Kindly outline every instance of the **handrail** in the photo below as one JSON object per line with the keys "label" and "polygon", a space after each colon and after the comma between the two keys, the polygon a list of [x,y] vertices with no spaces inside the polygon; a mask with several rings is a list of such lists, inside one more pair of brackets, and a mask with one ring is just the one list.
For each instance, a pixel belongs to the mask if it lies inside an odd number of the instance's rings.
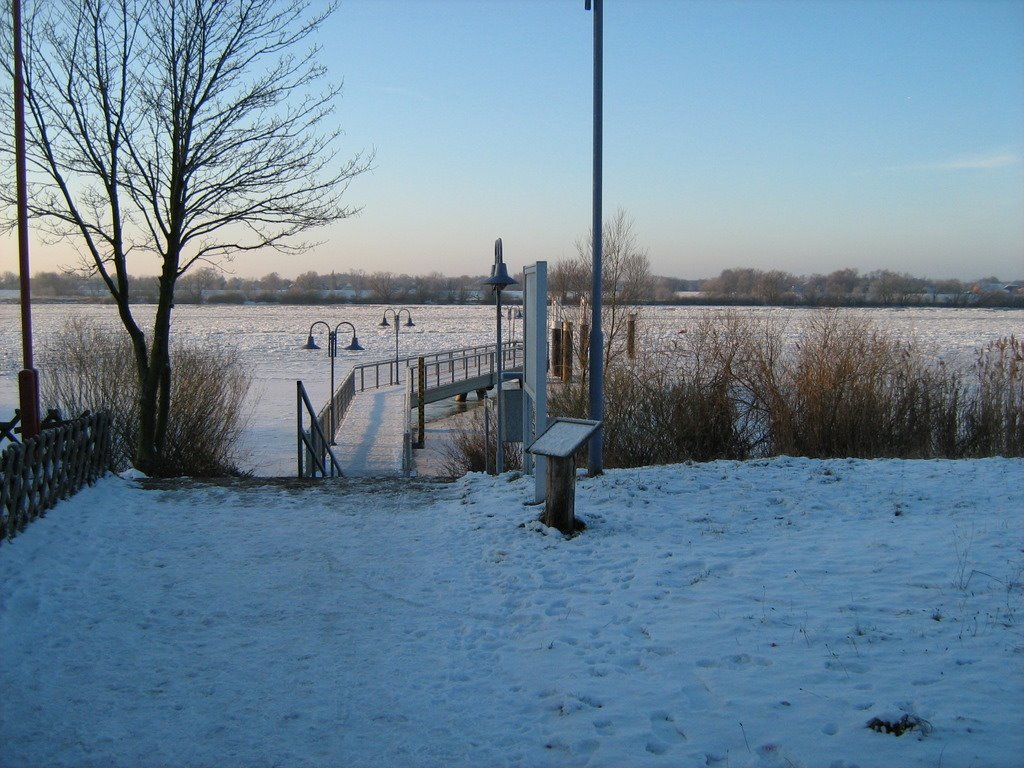
{"label": "handrail", "polygon": [[[489,374],[493,377],[497,371],[494,361],[494,344],[483,352],[444,359],[440,359],[425,364],[425,385],[428,389],[467,380]],[[503,367],[514,368],[523,364],[524,350],[520,343],[503,345]],[[413,392],[418,395],[418,388],[414,387]]]}
{"label": "handrail", "polygon": [[[328,466],[325,461],[326,457],[330,457],[329,477],[342,476],[341,467],[329,445],[322,427],[322,411],[320,416],[316,415],[301,380],[297,382],[297,461],[298,477],[316,477],[319,470],[319,477],[328,477]],[[308,432],[303,428],[303,406],[310,417],[310,428]],[[304,456],[308,459],[304,469]]]}
{"label": "handrail", "polygon": [[[345,379],[335,392],[333,396],[333,406],[335,410],[334,427],[338,431],[356,393],[354,370]],[[332,402],[328,402],[317,414],[317,419],[323,432],[327,434],[330,430],[330,411]],[[331,444],[333,444],[337,434],[331,434]]]}
{"label": "handrail", "polygon": [[[402,383],[409,378],[408,370],[416,367],[421,356],[430,365],[457,361],[465,357],[473,358],[479,355],[494,355],[495,344],[487,344],[423,355],[414,355],[398,359],[398,372],[396,376],[395,358],[359,364],[352,369],[356,391],[363,391]],[[504,360],[509,359],[511,350],[515,360],[519,358],[524,348],[523,341],[503,341]],[[382,369],[386,369],[385,376],[381,376]]]}

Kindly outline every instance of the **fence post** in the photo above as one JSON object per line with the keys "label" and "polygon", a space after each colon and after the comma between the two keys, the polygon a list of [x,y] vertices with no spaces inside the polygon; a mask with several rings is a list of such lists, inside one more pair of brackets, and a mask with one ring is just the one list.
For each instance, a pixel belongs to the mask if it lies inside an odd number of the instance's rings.
{"label": "fence post", "polygon": [[425,444],[425,399],[426,377],[426,365],[425,358],[421,356],[418,360],[418,401],[417,405],[418,411],[418,433],[415,447],[422,449]]}

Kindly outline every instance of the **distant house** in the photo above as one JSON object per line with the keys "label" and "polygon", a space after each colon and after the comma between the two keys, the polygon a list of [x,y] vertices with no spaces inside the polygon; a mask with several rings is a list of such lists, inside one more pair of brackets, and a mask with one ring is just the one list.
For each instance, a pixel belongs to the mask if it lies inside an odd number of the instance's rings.
{"label": "distant house", "polygon": [[699,300],[705,297],[704,291],[694,290],[679,290],[673,292],[674,299],[678,301],[694,301]]}
{"label": "distant house", "polygon": [[920,303],[924,303],[944,305],[962,305],[966,303],[970,294],[960,293],[945,293],[939,292],[935,287],[927,287],[924,293],[919,295],[919,299]]}
{"label": "distant house", "polygon": [[1019,293],[1023,288],[1015,284],[991,283],[975,283],[970,289],[972,293],[978,295],[988,293],[1002,293],[1014,295]]}

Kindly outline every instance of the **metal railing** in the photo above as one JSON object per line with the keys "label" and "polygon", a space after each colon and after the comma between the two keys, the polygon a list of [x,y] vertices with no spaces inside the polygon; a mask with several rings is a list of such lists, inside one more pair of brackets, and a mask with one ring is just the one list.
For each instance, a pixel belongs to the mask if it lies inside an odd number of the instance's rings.
{"label": "metal railing", "polygon": [[[324,413],[328,412],[326,419],[329,424],[329,406],[322,410],[320,415],[316,415],[302,382],[297,380],[297,461],[298,477],[329,477],[341,476],[341,467],[331,448],[324,431]],[[304,426],[304,412],[308,415],[310,423],[308,431]]]}
{"label": "metal railing", "polygon": [[[468,372],[471,367],[468,361],[479,361],[475,364],[476,376],[488,372],[482,368],[482,360],[490,358],[491,371],[494,363],[495,344],[487,344],[422,355],[408,356],[397,360],[393,359],[360,364],[354,367],[351,374],[354,380],[355,392],[359,392],[403,383],[417,377],[410,375],[409,371],[416,369],[419,359],[423,358],[428,368],[440,372],[446,363],[452,371],[459,364]],[[503,365],[513,361],[512,365],[521,365],[524,353],[524,346],[522,341],[503,342]],[[339,417],[335,423],[341,423]]]}
{"label": "metal railing", "polygon": [[[410,417],[420,398],[417,371],[420,359],[425,362],[425,390],[490,375],[492,385],[496,372],[495,343],[408,357],[365,363],[354,367],[333,394],[331,399],[315,415],[302,381],[297,382],[297,404],[298,472],[300,477],[332,476],[341,475],[341,468],[331,447],[336,436],[332,431],[331,407],[335,408],[333,422],[335,431],[339,428],[357,393],[399,384],[405,384],[404,400],[405,420],[403,455],[403,471],[408,473],[412,466],[413,426]],[[509,341],[502,345],[503,367],[508,370],[522,365],[525,353],[522,341]],[[303,427],[303,411],[309,414],[310,426],[308,430]]]}
{"label": "metal railing", "polygon": [[[432,360],[425,359],[425,389],[435,388],[488,375],[493,379],[496,373],[495,344],[434,355]],[[524,345],[520,342],[509,342],[502,345],[502,367],[506,369],[519,367],[524,363]],[[413,394],[418,397],[418,388],[414,387]]]}

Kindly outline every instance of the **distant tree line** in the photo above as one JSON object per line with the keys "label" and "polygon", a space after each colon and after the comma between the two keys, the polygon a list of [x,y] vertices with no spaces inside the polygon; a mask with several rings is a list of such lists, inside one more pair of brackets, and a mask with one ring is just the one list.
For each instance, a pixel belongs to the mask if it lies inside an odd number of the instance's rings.
{"label": "distant tree line", "polygon": [[878,270],[862,273],[852,268],[839,269],[828,274],[794,275],[785,271],[738,268],[724,270],[716,277],[703,281],[700,288],[703,300],[719,304],[799,305],[820,306],[900,306],[920,304],[938,304],[950,306],[982,305],[995,306],[1024,306],[1024,282],[1011,283],[992,276],[966,282],[954,279],[936,280],[888,270]]}
{"label": "distant tree line", "polygon": [[[715,278],[692,280],[651,275],[646,258],[627,250],[625,257],[607,261],[605,294],[615,296],[615,304],[680,303],[703,304],[841,306],[899,306],[923,304],[954,306],[1024,306],[1024,282],[1011,283],[990,275],[974,281],[934,280],[886,270],[863,272],[850,268],[806,276],[781,271],[746,268],[725,269]],[[274,271],[257,279],[232,276],[210,266],[192,270],[179,279],[175,299],[180,304],[283,303],[287,304],[364,303],[464,304],[490,300],[489,294],[482,290],[483,275],[450,277],[434,271],[425,275],[360,270],[322,274],[309,270],[289,279]],[[555,262],[550,268],[549,285],[552,295],[563,304],[573,304],[590,294],[589,243],[586,239],[575,256]],[[107,289],[98,277],[88,277],[76,272],[48,272],[38,272],[32,279],[32,297],[102,300]],[[156,278],[136,280],[140,301],[156,300],[159,288]],[[9,271],[0,273],[0,289],[13,290],[19,287],[18,275]]]}
{"label": "distant tree line", "polygon": [[[398,274],[388,271],[365,272],[361,270],[323,274],[308,270],[290,279],[274,271],[259,278],[233,276],[213,267],[202,267],[191,270],[177,280],[175,299],[176,304],[227,304],[258,303],[309,304],[334,303],[475,303],[490,296],[483,289],[484,275],[449,277],[437,272],[421,275]],[[107,298],[107,289],[100,278],[73,271],[54,272],[37,272],[32,278],[32,298],[98,300]],[[138,302],[156,301],[159,291],[158,278],[133,278],[133,291]],[[19,278],[14,272],[0,272],[0,290],[19,288]]]}

